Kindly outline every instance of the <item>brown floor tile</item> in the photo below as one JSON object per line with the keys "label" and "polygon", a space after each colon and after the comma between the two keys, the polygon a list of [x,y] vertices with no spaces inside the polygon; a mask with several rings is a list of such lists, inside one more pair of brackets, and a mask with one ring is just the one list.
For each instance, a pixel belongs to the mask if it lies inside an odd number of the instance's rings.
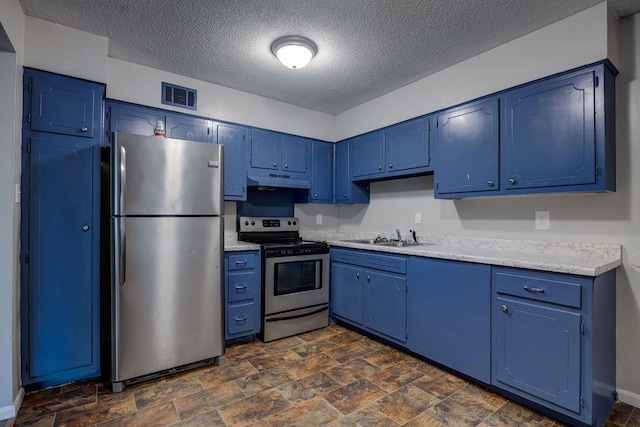
{"label": "brown floor tile", "polygon": [[640,427],[640,409],[636,408],[634,408],[631,415],[626,427]]}
{"label": "brown floor tile", "polygon": [[428,408],[440,402],[439,398],[412,385],[408,385],[380,399],[371,405],[401,425],[409,421]]}
{"label": "brown floor tile", "polygon": [[138,387],[127,387],[121,392],[117,393],[113,393],[110,388],[110,384],[107,383],[97,384],[97,403],[100,405],[113,405],[125,400],[129,399],[131,395],[133,395],[135,390],[141,388],[139,384]]}
{"label": "brown floor tile", "polygon": [[272,414],[279,412],[292,407],[291,403],[286,400],[277,390],[269,390],[225,406],[219,409],[221,415],[226,424],[230,427],[237,427],[246,426],[260,421]]}
{"label": "brown floor tile", "polygon": [[172,425],[172,427],[226,427],[226,424],[225,424],[217,410],[213,410],[213,411],[202,414],[177,423]]}
{"label": "brown floor tile", "polygon": [[19,410],[16,422],[20,423],[49,414],[75,407],[96,402],[97,397],[96,384],[89,385],[73,389],[63,393],[62,388],[56,392],[52,390],[48,392],[43,391],[38,393],[29,394],[25,397],[24,401]]}
{"label": "brown floor tile", "polygon": [[199,375],[198,378],[204,388],[216,387],[233,380],[258,373],[257,369],[248,361],[242,361],[237,363],[225,365]]}
{"label": "brown floor tile", "polygon": [[320,372],[292,382],[280,386],[277,388],[290,402],[297,403],[302,401],[311,399],[322,394],[341,387],[341,385],[325,374]]}
{"label": "brown floor tile", "polygon": [[351,331],[346,330],[338,333],[327,338],[327,340],[332,342],[336,344],[337,346],[341,346],[349,344],[361,340],[362,336],[356,333]]}
{"label": "brown floor tile", "polygon": [[371,382],[365,379],[358,379],[352,383],[325,394],[324,398],[330,403],[344,414],[349,414],[361,408],[370,404],[386,395],[386,392]]}
{"label": "brown floor tile", "polygon": [[484,420],[485,426],[498,427],[505,427],[517,425],[522,426],[550,427],[554,425],[554,421],[528,409],[511,402],[506,402],[503,406]]}
{"label": "brown floor tile", "polygon": [[632,414],[634,407],[626,404],[620,401],[616,401],[607,419],[607,422],[620,426],[625,427]]}
{"label": "brown floor tile", "polygon": [[271,427],[310,427],[323,426],[343,415],[325,400],[321,398],[316,398],[308,401],[303,401],[295,406],[267,417],[267,421]]}
{"label": "brown floor tile", "polygon": [[402,364],[398,364],[385,369],[381,369],[374,373],[365,372],[362,375],[383,389],[388,392],[392,392],[416,380],[424,375],[423,373]]}
{"label": "brown floor tile", "polygon": [[386,347],[376,351],[368,356],[364,357],[365,361],[370,363],[381,368],[385,368],[393,366],[407,359],[407,355],[400,351],[390,347]]}
{"label": "brown floor tile", "polygon": [[237,379],[236,382],[239,387],[246,396],[250,396],[275,387],[280,385],[297,379],[297,376],[289,369],[285,366],[280,366],[249,376]]}
{"label": "brown floor tile", "polygon": [[480,388],[476,386],[471,384],[467,384],[458,392],[467,395],[473,398],[486,404],[489,409],[497,410],[503,406],[507,401],[505,398],[489,391]]}
{"label": "brown floor tile", "polygon": [[407,357],[401,362],[401,366],[402,365],[408,366],[414,369],[424,373],[432,373],[435,371],[439,371],[439,369],[432,365],[422,360],[412,356],[407,355]]}
{"label": "brown floor tile", "polygon": [[150,405],[156,405],[161,402],[175,398],[192,394],[203,390],[203,386],[197,377],[185,377],[163,382],[140,388],[134,391],[134,394],[137,408],[140,410]]}
{"label": "brown floor tile", "polygon": [[288,348],[284,349],[273,350],[269,353],[251,358],[249,361],[258,371],[262,371],[294,361],[302,359],[303,358]]}
{"label": "brown floor tile", "polygon": [[298,335],[297,337],[307,342],[323,340],[327,339],[340,333],[341,331],[337,329],[333,328],[323,328]]}
{"label": "brown floor tile", "polygon": [[456,393],[434,406],[426,410],[426,413],[443,424],[449,426],[476,426],[495,411],[485,402],[477,400],[470,396],[463,393]]}
{"label": "brown floor tile", "polygon": [[235,382],[233,381],[214,387],[189,395],[172,399],[181,420],[185,420],[207,413],[236,401],[243,399],[246,397]]}
{"label": "brown floor tile", "polygon": [[319,341],[313,341],[298,345],[292,348],[293,351],[299,355],[304,358],[317,355],[324,352],[332,350],[338,347],[336,344],[328,340],[321,340]]}
{"label": "brown floor tile", "polygon": [[329,427],[351,427],[355,426],[362,427],[397,427],[398,424],[374,408],[369,406],[363,408],[348,415],[344,416],[326,426]]}
{"label": "brown floor tile", "polygon": [[369,355],[375,351],[369,346],[360,340],[355,342],[333,350],[327,352],[326,354],[333,358],[341,363],[345,363],[359,358],[364,357]]}
{"label": "brown floor tile", "polygon": [[135,413],[127,415],[98,424],[97,427],[119,427],[123,426],[132,427],[145,427],[152,426],[157,427],[164,426],[168,426],[180,421],[178,414],[172,402],[168,401],[155,405],[148,406],[144,409],[140,410]]}
{"label": "brown floor tile", "polygon": [[423,412],[404,425],[404,427],[440,427],[444,425],[433,418],[425,412]]}
{"label": "brown floor tile", "polygon": [[373,375],[381,370],[379,368],[372,365],[362,359],[356,359],[323,371],[332,378],[343,385],[346,385],[351,383],[358,379],[368,377],[366,376]]}
{"label": "brown floor tile", "polygon": [[239,344],[229,347],[225,351],[225,356],[228,364],[236,363],[241,360],[245,360],[262,355],[266,354],[267,352],[261,345],[254,341],[250,343]]}
{"label": "brown floor tile", "polygon": [[300,360],[286,365],[286,367],[292,371],[299,379],[333,367],[340,363],[323,353],[319,355]]}
{"label": "brown floor tile", "polygon": [[18,422],[14,424],[14,427],[53,427],[56,414],[49,414],[23,422]]}
{"label": "brown floor tile", "polygon": [[448,373],[437,372],[433,374],[427,374],[412,383],[414,385],[442,399],[446,398],[462,388],[467,383],[463,380]]}
{"label": "brown floor tile", "polygon": [[137,410],[134,396],[131,394],[128,398],[117,403],[113,404],[109,403],[101,404],[93,403],[79,406],[58,412],[55,419],[54,426],[72,426],[74,427],[87,426],[120,417],[124,415],[135,413]]}
{"label": "brown floor tile", "polygon": [[289,337],[273,341],[266,343],[259,342],[258,344],[266,351],[270,353],[276,352],[280,352],[284,350],[289,350],[296,345],[303,344],[305,341],[296,336],[291,336],[293,337]]}
{"label": "brown floor tile", "polygon": [[363,335],[359,341],[360,342],[369,348],[373,351],[376,351],[385,348],[391,348],[373,339]]}

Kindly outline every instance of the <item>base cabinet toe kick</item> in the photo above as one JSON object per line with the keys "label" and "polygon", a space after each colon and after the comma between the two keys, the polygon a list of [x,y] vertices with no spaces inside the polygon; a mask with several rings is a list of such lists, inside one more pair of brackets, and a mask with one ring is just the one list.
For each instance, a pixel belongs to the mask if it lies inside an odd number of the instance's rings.
{"label": "base cabinet toe kick", "polygon": [[[616,400],[615,360],[616,338],[616,271],[612,270],[594,277],[393,254],[354,249],[331,248],[331,315],[334,320],[386,341],[457,373],[516,402],[570,425],[603,426]],[[372,284],[372,276],[385,278]]]}

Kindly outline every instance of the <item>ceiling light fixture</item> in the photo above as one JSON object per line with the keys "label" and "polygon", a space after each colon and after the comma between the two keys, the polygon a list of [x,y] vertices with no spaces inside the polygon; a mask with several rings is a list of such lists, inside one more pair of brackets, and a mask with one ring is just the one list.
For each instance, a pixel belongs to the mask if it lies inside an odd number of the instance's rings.
{"label": "ceiling light fixture", "polygon": [[288,36],[275,40],[271,47],[272,52],[287,68],[296,69],[302,68],[307,65],[317,52],[317,46],[312,41],[302,37],[296,36]]}

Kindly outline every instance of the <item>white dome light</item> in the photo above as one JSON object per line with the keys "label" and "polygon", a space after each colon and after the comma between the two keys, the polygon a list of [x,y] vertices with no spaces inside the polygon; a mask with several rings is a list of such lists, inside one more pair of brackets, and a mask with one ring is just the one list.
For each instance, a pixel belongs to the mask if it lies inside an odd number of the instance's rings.
{"label": "white dome light", "polygon": [[278,39],[272,44],[271,49],[274,55],[287,67],[293,69],[297,69],[305,67],[317,52],[317,46],[311,41],[301,37],[293,36],[289,36]]}

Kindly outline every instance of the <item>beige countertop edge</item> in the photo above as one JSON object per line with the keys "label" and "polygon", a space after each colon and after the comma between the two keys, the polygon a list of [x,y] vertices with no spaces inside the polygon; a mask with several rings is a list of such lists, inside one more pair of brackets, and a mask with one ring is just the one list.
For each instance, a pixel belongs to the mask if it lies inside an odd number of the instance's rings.
{"label": "beige countertop edge", "polygon": [[478,249],[435,245],[416,247],[390,247],[339,241],[326,241],[331,246],[400,254],[461,261],[502,266],[595,277],[614,269],[621,265],[621,257],[604,259],[585,256],[573,256],[552,254],[526,253],[517,253],[496,249]]}

